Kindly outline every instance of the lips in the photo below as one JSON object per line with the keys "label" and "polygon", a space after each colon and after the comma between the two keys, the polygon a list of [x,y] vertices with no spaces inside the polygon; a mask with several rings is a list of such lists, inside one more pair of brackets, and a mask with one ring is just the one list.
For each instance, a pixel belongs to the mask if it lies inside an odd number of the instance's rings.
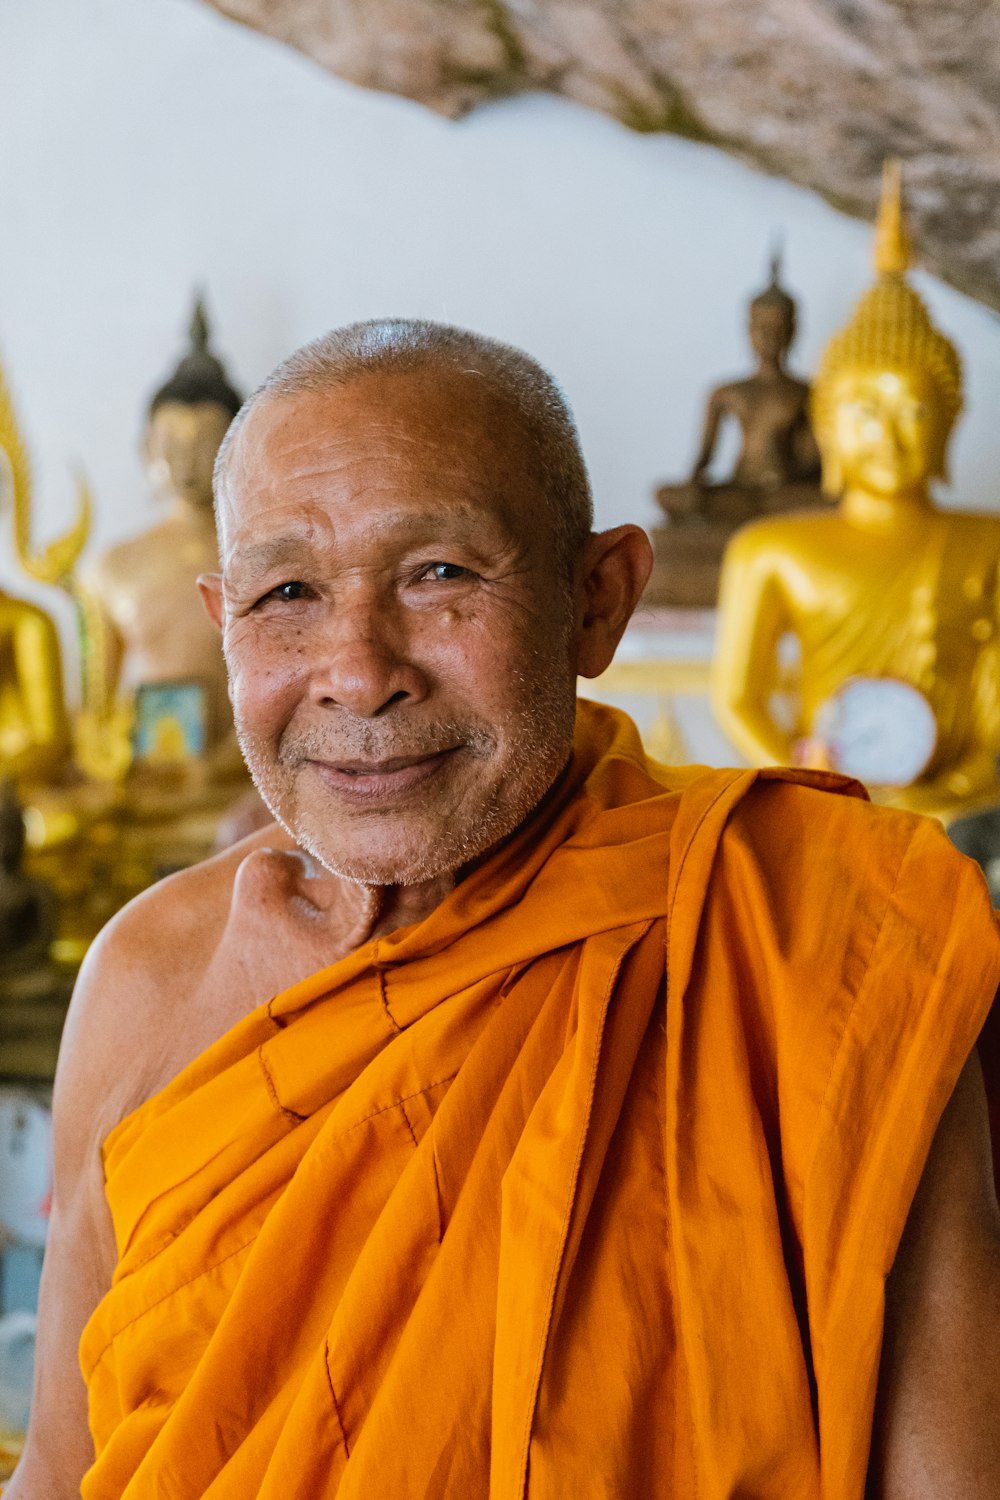
{"label": "lips", "polygon": [[422,755],[393,757],[382,760],[350,760],[334,762],[310,758],[304,763],[317,774],[326,788],[341,800],[368,804],[394,801],[424,787],[436,777],[462,746],[456,746]]}
{"label": "lips", "polygon": [[331,769],[355,776],[371,776],[390,775],[409,769],[450,753],[450,750],[439,750],[422,755],[393,757],[382,760],[351,760],[320,764],[329,764]]}

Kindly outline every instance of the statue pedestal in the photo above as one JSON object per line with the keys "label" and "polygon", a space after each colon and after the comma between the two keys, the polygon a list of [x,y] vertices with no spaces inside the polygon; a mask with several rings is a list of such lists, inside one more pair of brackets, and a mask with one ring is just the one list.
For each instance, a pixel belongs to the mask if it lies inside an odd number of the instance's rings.
{"label": "statue pedestal", "polygon": [[650,534],[654,552],[654,566],[642,603],[656,608],[715,608],[723,552],[733,532],[753,520],[787,511],[823,508],[827,504],[817,483],[798,483],[769,488],[741,485],[662,485],[656,491],[656,501],[667,515],[667,524],[653,529]]}

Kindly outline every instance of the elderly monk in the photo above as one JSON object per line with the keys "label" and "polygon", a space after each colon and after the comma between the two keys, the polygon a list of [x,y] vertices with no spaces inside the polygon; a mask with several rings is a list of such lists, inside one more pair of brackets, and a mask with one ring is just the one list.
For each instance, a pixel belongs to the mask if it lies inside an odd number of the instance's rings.
{"label": "elderly monk", "polygon": [[550,379],[522,354],[474,335],[425,323],[371,323],[332,333],[289,359],[244,408],[220,453],[217,480],[223,571],[201,585],[224,642],[244,756],[278,823],[225,855],[160,884],[115,918],[86,960],[56,1083],[57,1166],[31,1437],[11,1493],[19,1499],[209,1500],[563,1500],[567,1497],[741,1500],[967,1500],[1000,1494],[1000,1233],[979,1040],[1000,975],[1000,948],[980,873],[929,819],[870,807],[858,786],[821,772],[672,770],[648,761],[628,720],[575,699],[575,680],[606,668],[649,572],[649,544],[636,526],[592,534],[588,484],[568,409]]}

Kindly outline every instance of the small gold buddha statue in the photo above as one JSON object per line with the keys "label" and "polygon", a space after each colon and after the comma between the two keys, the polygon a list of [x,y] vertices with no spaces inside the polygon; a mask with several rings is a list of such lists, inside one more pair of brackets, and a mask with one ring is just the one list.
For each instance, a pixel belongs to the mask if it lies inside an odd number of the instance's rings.
{"label": "small gold buddha statue", "polygon": [[[61,650],[56,626],[45,610],[0,588],[0,776],[14,777],[19,783],[48,781],[63,769],[70,755],[70,730],[64,700]],[[0,368],[0,502],[7,491],[11,496],[16,552],[23,565],[35,562],[30,545],[30,465],[3,370]],[[54,570],[74,559],[68,547],[84,540],[89,519],[85,505],[75,531],[50,547],[40,560],[44,563],[54,559]],[[48,577],[43,568],[34,576]]]}
{"label": "small gold buddha statue", "polygon": [[[772,257],[770,284],[750,301],[747,332],[757,365],[749,376],[719,386],[709,395],[700,450],[687,483],[659,486],[655,495],[667,523],[653,532],[655,566],[644,602],[709,607],[715,604],[723,549],[734,529],[755,517],[820,503],[818,451],[809,420],[810,386],[787,370],[787,358],[797,330],[796,302],[780,283],[780,255]],[[735,421],[741,433],[741,446],[734,472],[718,484],[707,479],[723,425]]]}
{"label": "small gold buddha statue", "polygon": [[57,775],[67,762],[70,751],[70,731],[65,707],[60,647],[56,626],[40,607],[0,590],[0,772],[22,783],[44,782]]}
{"label": "small gold buddha statue", "polygon": [[168,509],[157,525],[103,553],[85,580],[88,596],[99,605],[102,626],[93,633],[103,638],[104,678],[109,699],[131,700],[141,686],[179,682],[200,685],[204,692],[205,748],[210,751],[233,735],[220,636],[203,609],[196,586],[196,577],[219,566],[212,498],[212,470],[223,437],[242,400],[209,347],[209,328],[200,299],[195,307],[190,330],[191,347],[170,378],[151,398],[142,449],[153,489]]}
{"label": "small gold buddha statue", "polygon": [[[1000,652],[998,648],[998,567],[1000,563],[1000,516],[939,510],[930,495],[930,482],[947,478],[947,443],[962,403],[961,366],[954,346],[932,323],[927,308],[905,277],[910,257],[903,218],[899,168],[888,164],[876,237],[876,281],[826,351],[813,387],[812,418],[821,453],[824,490],[835,504],[826,512],[764,518],[740,530],[727,548],[722,575],[712,694],[717,717],[736,746],[755,764],[798,763],[852,770],[839,756],[828,728],[849,698],[855,741],[863,740],[880,768],[871,790],[878,799],[948,819],[1000,795],[995,764],[1000,738]],[[790,636],[799,649],[798,690],[780,712],[783,642]],[[909,758],[930,722],[930,736],[915,773]]]}

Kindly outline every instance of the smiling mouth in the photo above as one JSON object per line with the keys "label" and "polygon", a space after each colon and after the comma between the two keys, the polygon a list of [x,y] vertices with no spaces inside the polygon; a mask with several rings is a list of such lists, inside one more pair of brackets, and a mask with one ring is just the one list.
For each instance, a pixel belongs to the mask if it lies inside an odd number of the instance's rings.
{"label": "smiling mouth", "polygon": [[424,755],[395,757],[377,761],[353,760],[334,762],[312,759],[306,761],[318,774],[327,788],[342,798],[364,802],[389,800],[421,787],[433,779],[462,746],[458,745]]}

